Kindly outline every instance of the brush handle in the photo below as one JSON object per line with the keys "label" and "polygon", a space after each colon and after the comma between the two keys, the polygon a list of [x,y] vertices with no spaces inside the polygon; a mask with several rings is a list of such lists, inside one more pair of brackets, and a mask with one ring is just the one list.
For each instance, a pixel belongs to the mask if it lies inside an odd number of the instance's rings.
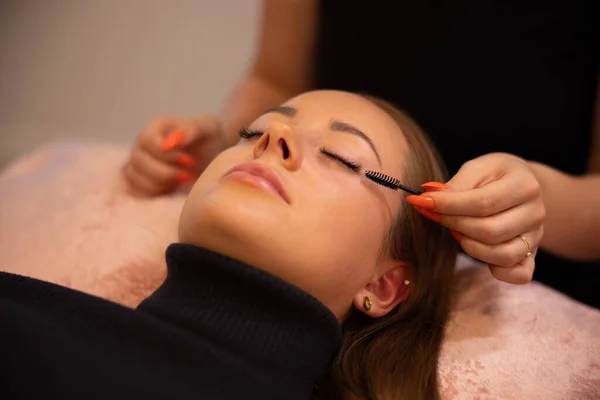
{"label": "brush handle", "polygon": [[397,184],[398,189],[402,190],[412,195],[421,195],[423,192],[409,187],[401,184]]}

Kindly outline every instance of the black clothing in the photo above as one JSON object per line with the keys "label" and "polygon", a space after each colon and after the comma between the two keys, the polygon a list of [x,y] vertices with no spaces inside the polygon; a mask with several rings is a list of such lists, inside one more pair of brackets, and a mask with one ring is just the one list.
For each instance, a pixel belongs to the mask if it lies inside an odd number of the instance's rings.
{"label": "black clothing", "polygon": [[[537,161],[571,174],[585,174],[591,140],[593,108],[600,64],[600,0],[576,0],[564,2],[484,0],[416,0],[369,2],[358,0],[339,2],[323,0],[321,4],[316,71],[317,87],[368,93],[390,101],[416,119],[437,145],[451,174],[455,174],[464,162],[490,152],[508,152],[533,161]],[[580,264],[559,259],[540,251],[536,259],[538,267],[534,277],[582,301],[600,307],[600,263]]]}
{"label": "black clothing", "polygon": [[0,273],[0,340],[2,344],[0,397],[4,399],[21,398],[128,399],[310,399],[314,384],[326,374],[341,345],[341,334],[337,319],[323,304],[303,291],[271,275],[221,255],[189,245],[173,244],[167,250],[168,277],[162,286],[136,309],[130,309],[108,301],[60,286],[8,273]]}

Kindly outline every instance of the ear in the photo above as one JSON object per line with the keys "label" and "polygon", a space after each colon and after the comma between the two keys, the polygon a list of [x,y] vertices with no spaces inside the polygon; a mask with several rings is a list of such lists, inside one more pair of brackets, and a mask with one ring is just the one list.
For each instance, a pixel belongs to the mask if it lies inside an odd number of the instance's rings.
{"label": "ear", "polygon": [[[353,303],[357,309],[372,317],[381,317],[386,315],[392,310],[401,302],[404,301],[409,294],[413,276],[411,267],[407,264],[397,260],[390,260],[384,268],[385,273],[369,283],[355,295]],[[369,299],[371,305],[370,310],[365,309],[365,296]]]}

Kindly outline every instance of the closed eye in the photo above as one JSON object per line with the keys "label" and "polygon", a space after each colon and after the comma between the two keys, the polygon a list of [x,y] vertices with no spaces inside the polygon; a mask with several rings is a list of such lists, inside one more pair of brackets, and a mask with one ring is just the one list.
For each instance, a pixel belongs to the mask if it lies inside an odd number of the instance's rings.
{"label": "closed eye", "polygon": [[251,139],[259,137],[260,137],[265,133],[262,131],[257,130],[253,130],[243,127],[239,132],[239,136],[244,139]]}
{"label": "closed eye", "polygon": [[362,168],[360,164],[334,152],[332,152],[324,148],[320,148],[321,153],[334,160],[353,171],[354,172],[360,172]]}
{"label": "closed eye", "polygon": [[[331,151],[323,147],[320,149],[321,153],[332,159],[337,162],[351,170],[357,173],[361,171],[362,167],[358,162],[351,160],[346,157]],[[265,132],[257,130],[253,130],[243,127],[239,132],[239,136],[244,139],[251,139],[261,137]]]}

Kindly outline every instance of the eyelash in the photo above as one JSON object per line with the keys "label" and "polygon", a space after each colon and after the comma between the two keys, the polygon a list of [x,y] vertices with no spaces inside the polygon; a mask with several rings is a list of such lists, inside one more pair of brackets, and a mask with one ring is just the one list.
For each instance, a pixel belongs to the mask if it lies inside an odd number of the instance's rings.
{"label": "eyelash", "polygon": [[244,139],[251,139],[255,137],[259,137],[263,135],[265,133],[264,132],[257,130],[251,130],[247,128],[243,127],[239,132],[239,136]]}
{"label": "eyelash", "polygon": [[[360,164],[334,152],[330,151],[323,147],[319,150],[322,154],[340,163],[354,172],[359,172],[363,168]],[[253,130],[243,127],[239,132],[239,136],[244,139],[250,139],[262,136],[264,132],[257,130]]]}
{"label": "eyelash", "polygon": [[336,153],[330,151],[324,148],[321,148],[320,150],[322,154],[323,154],[337,161],[354,172],[360,172],[361,168],[362,168],[360,164],[345,157]]}

